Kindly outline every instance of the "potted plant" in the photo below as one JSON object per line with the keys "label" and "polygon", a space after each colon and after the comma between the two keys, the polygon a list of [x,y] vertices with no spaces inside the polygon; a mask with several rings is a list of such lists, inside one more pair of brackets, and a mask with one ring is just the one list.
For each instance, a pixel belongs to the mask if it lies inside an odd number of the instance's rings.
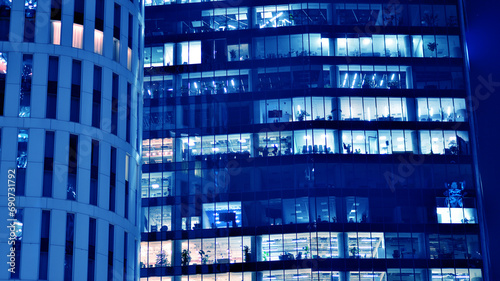
{"label": "potted plant", "polygon": [[199,252],[202,264],[205,265],[207,263],[208,259],[208,254],[207,256],[203,250],[200,250]]}
{"label": "potted plant", "polygon": [[156,265],[157,267],[161,267],[168,266],[169,264],[168,257],[164,250],[162,250],[157,254],[156,255]]}
{"label": "potted plant", "polygon": [[251,256],[250,252],[249,251],[249,247],[245,245],[243,248],[245,260],[245,262],[250,262]]}
{"label": "potted plant", "polygon": [[181,264],[182,266],[186,266],[189,265],[189,264],[191,260],[190,253],[191,252],[186,249],[184,249],[181,254]]}
{"label": "potted plant", "polygon": [[306,116],[310,116],[310,114],[308,114],[305,110],[301,110],[297,112],[297,117],[298,121],[304,121],[304,119]]}
{"label": "potted plant", "polygon": [[356,247],[354,247],[349,250],[350,253],[352,258],[359,258],[359,249]]}
{"label": "potted plant", "polygon": [[437,45],[439,45],[435,42],[429,42],[427,45],[428,50],[432,52],[432,54],[435,54],[435,50],[437,49]]}
{"label": "potted plant", "polygon": [[237,54],[236,50],[232,49],[234,50],[232,50],[229,52],[230,54],[231,61],[236,61],[237,59]]}
{"label": "potted plant", "polygon": [[308,259],[309,257],[309,250],[308,246],[305,246],[303,247],[304,251],[304,255],[305,259]]}
{"label": "potted plant", "polygon": [[269,253],[265,251],[263,251],[263,253],[262,257],[264,261],[267,261],[269,256]]}

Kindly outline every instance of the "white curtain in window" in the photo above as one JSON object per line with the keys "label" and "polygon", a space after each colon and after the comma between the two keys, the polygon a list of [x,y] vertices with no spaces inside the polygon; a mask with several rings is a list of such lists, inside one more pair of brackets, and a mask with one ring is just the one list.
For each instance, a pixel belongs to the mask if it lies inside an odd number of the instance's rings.
{"label": "white curtain in window", "polygon": [[94,52],[101,55],[103,54],[103,32],[99,30],[95,29],[94,32]]}
{"label": "white curtain in window", "polygon": [[51,38],[51,43],[55,45],[60,45],[61,31],[61,21],[51,21],[51,35],[50,40]]}
{"label": "white curtain in window", "polygon": [[132,62],[132,49],[130,48],[128,48],[127,53],[127,69],[130,70],[131,70],[132,64],[131,66]]}
{"label": "white curtain in window", "polygon": [[83,25],[77,24],[73,24],[73,36],[72,47],[82,49],[83,47]]}

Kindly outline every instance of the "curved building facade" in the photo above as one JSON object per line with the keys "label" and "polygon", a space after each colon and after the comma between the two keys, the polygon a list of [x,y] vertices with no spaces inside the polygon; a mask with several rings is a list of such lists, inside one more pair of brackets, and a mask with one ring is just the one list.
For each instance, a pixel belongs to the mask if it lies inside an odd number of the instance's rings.
{"label": "curved building facade", "polygon": [[143,2],[135,0],[40,0],[8,1],[0,1],[0,105],[1,154],[0,175],[2,188],[0,192],[1,219],[8,227],[2,226],[1,237],[0,280],[136,280],[139,274],[137,257],[140,243],[139,214],[140,150],[142,131],[140,123],[142,119]]}
{"label": "curved building facade", "polygon": [[486,269],[481,234],[481,203],[473,155],[472,110],[468,97],[460,1],[246,1],[150,1],[146,5],[145,58],[143,141],[141,280],[155,281],[276,280],[381,281],[482,280]]}

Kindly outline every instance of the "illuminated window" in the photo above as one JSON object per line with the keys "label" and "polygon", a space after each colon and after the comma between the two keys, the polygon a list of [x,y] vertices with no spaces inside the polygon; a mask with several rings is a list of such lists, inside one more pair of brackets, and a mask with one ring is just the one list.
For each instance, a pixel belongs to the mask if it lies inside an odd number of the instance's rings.
{"label": "illuminated window", "polygon": [[450,223],[454,224],[467,223],[477,223],[477,215],[476,210],[474,207],[474,199],[465,197],[463,196],[466,195],[465,188],[465,182],[453,182],[446,185],[446,191],[442,194],[447,197],[441,197],[436,199],[437,207],[437,215],[438,223]]}
{"label": "illuminated window", "polygon": [[216,203],[203,204],[203,229],[218,228],[228,228],[241,227],[242,223],[241,202],[220,202]]}
{"label": "illuminated window", "polygon": [[51,23],[51,43],[55,45],[60,45],[61,35],[61,21],[56,20],[52,20]]}
{"label": "illuminated window", "polygon": [[131,70],[132,66],[132,50],[133,49],[129,48],[127,50],[127,69],[130,70]]}
{"label": "illuminated window", "polygon": [[158,241],[156,242],[141,242],[141,249],[140,264],[141,268],[163,267],[167,266],[171,266],[172,256],[172,241]]}
{"label": "illuminated window", "polygon": [[101,55],[103,54],[103,32],[99,30],[95,29],[94,32],[94,52]]}
{"label": "illuminated window", "polygon": [[178,43],[177,50],[177,64],[200,64],[201,62],[201,41],[192,41],[188,42],[184,42]]}
{"label": "illuminated window", "polygon": [[381,258],[385,258],[385,246],[384,237],[383,233],[357,232],[350,232],[345,234],[345,242],[347,251],[346,256],[353,258],[371,258],[376,259]]}
{"label": "illuminated window", "polygon": [[74,23],[73,26],[73,36],[72,47],[82,49],[83,47],[83,25],[78,24]]}
{"label": "illuminated window", "polygon": [[172,229],[171,220],[172,222],[172,206],[153,206],[149,207],[143,207],[144,227],[143,231],[150,232],[171,231]]}
{"label": "illuminated window", "polygon": [[116,60],[114,61],[119,62],[119,55],[120,47],[120,43],[119,39],[115,38],[113,38],[113,60]]}

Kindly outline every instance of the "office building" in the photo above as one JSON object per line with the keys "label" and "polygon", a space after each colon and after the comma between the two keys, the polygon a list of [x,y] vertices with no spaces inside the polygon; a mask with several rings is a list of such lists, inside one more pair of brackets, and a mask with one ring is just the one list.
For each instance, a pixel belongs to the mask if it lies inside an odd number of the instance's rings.
{"label": "office building", "polygon": [[139,275],[137,257],[140,243],[139,218],[140,149],[142,129],[139,122],[142,112],[142,57],[143,2],[135,0],[18,0],[0,0],[0,131],[1,152],[0,174],[1,184],[0,199],[2,228],[0,239],[0,280],[137,280]]}
{"label": "office building", "polygon": [[481,197],[474,154],[473,105],[468,97],[467,68],[461,1],[287,1],[247,0],[229,1],[147,0],[146,6],[144,62],[145,66],[144,91],[142,203],[141,281],[263,281],[274,280],[383,281],[486,280],[488,266],[483,236]]}

